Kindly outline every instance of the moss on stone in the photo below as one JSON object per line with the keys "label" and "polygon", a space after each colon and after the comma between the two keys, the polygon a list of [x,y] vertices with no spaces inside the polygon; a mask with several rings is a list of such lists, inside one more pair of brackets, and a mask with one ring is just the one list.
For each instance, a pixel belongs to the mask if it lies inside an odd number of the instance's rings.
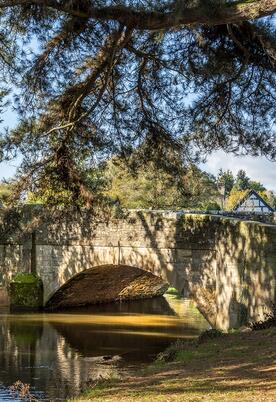
{"label": "moss on stone", "polygon": [[35,275],[28,273],[19,273],[13,278],[12,282],[21,283],[36,283],[38,279]]}
{"label": "moss on stone", "polygon": [[43,306],[43,285],[41,279],[32,274],[22,273],[16,275],[9,285],[9,289],[11,308],[16,309],[37,309]]}

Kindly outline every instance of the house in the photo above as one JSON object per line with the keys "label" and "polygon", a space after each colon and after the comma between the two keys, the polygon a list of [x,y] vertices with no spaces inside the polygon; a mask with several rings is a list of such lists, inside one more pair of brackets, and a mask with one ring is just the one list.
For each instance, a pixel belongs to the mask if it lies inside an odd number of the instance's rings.
{"label": "house", "polygon": [[269,213],[274,212],[274,210],[255,190],[249,190],[241,200],[239,200],[235,207],[234,206],[233,211],[240,212],[258,213],[260,214],[265,213]]}

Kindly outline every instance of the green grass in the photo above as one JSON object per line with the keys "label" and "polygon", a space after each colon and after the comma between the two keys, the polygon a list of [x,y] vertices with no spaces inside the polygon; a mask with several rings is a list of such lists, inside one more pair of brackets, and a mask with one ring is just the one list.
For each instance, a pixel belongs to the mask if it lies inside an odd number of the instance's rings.
{"label": "green grass", "polygon": [[172,295],[177,296],[179,297],[180,295],[178,291],[178,290],[173,287],[169,287],[165,294],[168,295]]}
{"label": "green grass", "polygon": [[145,367],[139,370],[139,374],[142,375],[146,376],[152,374],[165,368],[167,362],[159,360],[156,360],[149,364]]}
{"label": "green grass", "polygon": [[231,402],[235,401],[244,402],[276,402],[275,372],[276,352],[275,346],[276,342],[276,327],[268,330],[246,333],[237,332],[213,339],[208,339],[202,343],[191,342],[187,344],[181,341],[176,342],[172,347],[174,359],[171,363],[159,359],[140,371],[133,377],[118,379],[103,380],[94,385],[79,397],[78,401],[117,402],[159,402],[198,402]]}
{"label": "green grass", "polygon": [[[111,388],[117,384],[119,383],[120,379],[118,378],[110,378],[108,379],[101,379],[97,380],[92,384],[82,393],[81,398],[81,399],[88,400],[91,398],[95,398],[98,396],[96,395],[101,395],[102,391],[104,391],[107,389]],[[76,401],[76,399],[71,399],[67,401],[69,402],[72,401]]]}
{"label": "green grass", "polygon": [[191,362],[192,361],[203,361],[204,359],[208,359],[209,361],[218,355],[219,351],[219,347],[218,349],[215,344],[212,345],[208,344],[206,345],[197,347],[190,350],[181,350],[177,352],[174,361],[178,362],[187,363]]}

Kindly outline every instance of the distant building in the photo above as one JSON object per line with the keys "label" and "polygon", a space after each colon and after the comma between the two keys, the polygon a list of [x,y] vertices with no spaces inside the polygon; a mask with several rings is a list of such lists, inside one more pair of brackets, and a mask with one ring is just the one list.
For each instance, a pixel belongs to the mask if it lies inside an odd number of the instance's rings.
{"label": "distant building", "polygon": [[269,213],[274,212],[274,210],[255,190],[249,190],[245,195],[236,205],[233,209],[233,211],[241,212],[258,213]]}

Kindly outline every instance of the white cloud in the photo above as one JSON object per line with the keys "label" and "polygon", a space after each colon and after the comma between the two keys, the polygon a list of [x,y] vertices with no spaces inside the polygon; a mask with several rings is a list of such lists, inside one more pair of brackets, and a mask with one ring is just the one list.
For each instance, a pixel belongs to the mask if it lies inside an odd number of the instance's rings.
{"label": "white cloud", "polygon": [[0,163],[0,182],[4,179],[9,179],[13,177],[15,175],[17,167],[18,167],[19,163],[18,159],[17,161],[13,161],[13,163],[9,162],[5,163]]}
{"label": "white cloud", "polygon": [[206,163],[201,164],[201,168],[211,173],[216,175],[221,167],[224,170],[230,169],[235,175],[241,169],[245,170],[248,176],[253,180],[258,181],[265,185],[266,188],[272,190],[276,192],[276,162],[272,162],[263,157],[259,157],[241,156],[238,157],[221,151],[217,151],[212,154],[208,159]]}

